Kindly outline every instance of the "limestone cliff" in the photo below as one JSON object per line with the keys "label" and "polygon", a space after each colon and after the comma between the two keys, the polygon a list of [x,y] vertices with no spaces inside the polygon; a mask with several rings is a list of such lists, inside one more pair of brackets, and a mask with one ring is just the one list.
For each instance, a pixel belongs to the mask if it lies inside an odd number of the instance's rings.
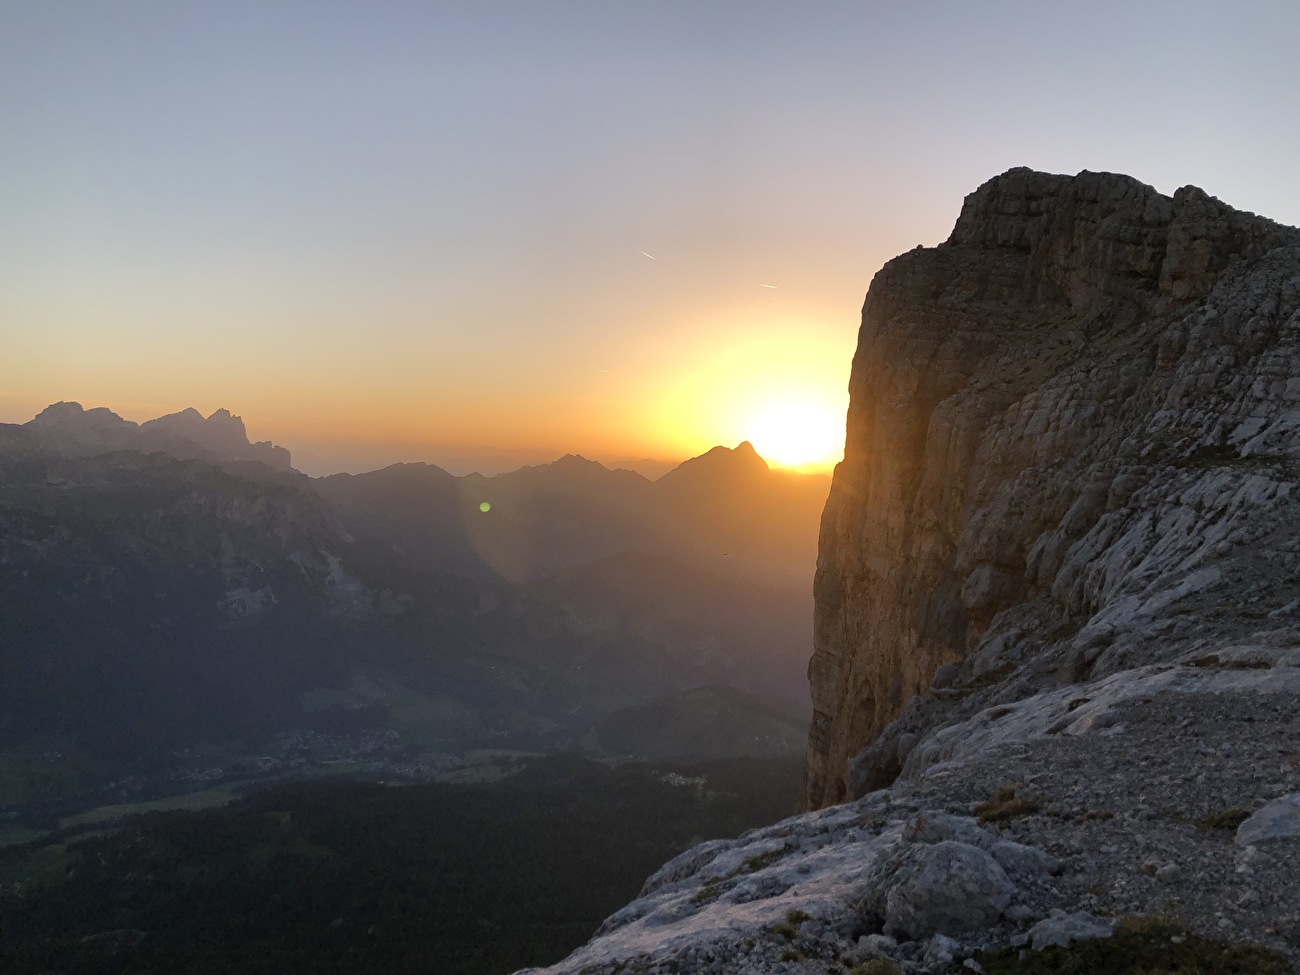
{"label": "limestone cliff", "polygon": [[[1288,492],[1290,474],[1276,463],[1299,421],[1297,231],[1227,206],[1192,186],[1167,197],[1128,176],[1085,172],[1073,178],[1017,169],[990,180],[967,198],[949,240],[935,248],[919,248],[889,262],[875,277],[866,299],[851,378],[845,459],[836,472],[822,526],[816,582],[815,651],[809,668],[814,714],[806,777],[806,802],[815,808],[893,779],[922,728],[902,729],[859,763],[855,790],[849,764],[947,664],[976,659],[960,676],[988,684],[999,668],[1032,655],[1033,641],[1061,644],[1047,669],[1066,681],[1117,669],[1126,651],[1070,637],[1087,620],[1090,640],[1122,606],[1172,601],[1198,569],[1221,577],[1244,556],[1241,540],[1213,530],[1243,498]],[[1201,544],[1223,534],[1222,552]],[[1228,598],[1224,616],[1243,611]]]}
{"label": "limestone cliff", "polygon": [[1033,970],[1066,969],[1080,959],[1033,959],[1032,952],[1097,938],[1095,970],[1182,968],[1244,950],[1277,972],[1300,963],[1300,491],[1300,234],[1186,188],[1169,198],[1125,176],[1085,173],[1073,178],[1014,169],[971,194],[948,242],[892,260],[871,283],[852,372],[846,448],[823,519],[816,583],[815,654],[809,666],[816,722],[809,741],[805,802],[816,809],[738,838],[706,842],[671,861],[579,951],[546,971],[554,975],[622,975],[665,972],[818,975],[864,963],[910,975],[1001,969],[1017,957]]}

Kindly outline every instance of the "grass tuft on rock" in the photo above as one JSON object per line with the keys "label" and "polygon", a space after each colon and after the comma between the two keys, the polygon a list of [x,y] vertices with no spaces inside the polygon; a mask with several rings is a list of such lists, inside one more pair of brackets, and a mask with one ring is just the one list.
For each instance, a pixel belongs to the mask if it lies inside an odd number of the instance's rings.
{"label": "grass tuft on rock", "polygon": [[1016,666],[1014,662],[1004,662],[999,666],[986,671],[967,680],[957,685],[957,689],[966,692],[977,690],[992,686],[1000,682],[1015,672]]}
{"label": "grass tuft on rock", "polygon": [[1074,942],[1064,947],[1053,946],[1040,951],[1007,947],[984,951],[975,956],[987,975],[1164,975],[1286,975],[1291,970],[1285,958],[1257,945],[1222,941],[1197,935],[1178,922],[1163,918],[1138,916],[1123,919],[1111,938]]}
{"label": "grass tuft on rock", "polygon": [[1022,785],[1015,783],[1005,783],[998,786],[991,798],[976,806],[975,810],[979,823],[999,822],[1030,815],[1040,810],[1040,803],[1034,799],[1017,795]]}
{"label": "grass tuft on rock", "polygon": [[862,962],[851,969],[849,975],[902,975],[902,969],[898,963],[890,959],[882,958],[875,958]]}
{"label": "grass tuft on rock", "polygon": [[1269,669],[1273,668],[1273,662],[1267,659],[1255,658],[1236,658],[1225,660],[1221,659],[1217,654],[1208,654],[1188,661],[1189,666],[1204,669],[1221,669],[1238,670]]}
{"label": "grass tuft on rock", "polygon": [[709,878],[691,898],[691,903],[695,906],[703,906],[719,899],[723,892],[723,888],[720,881],[716,878]]}
{"label": "grass tuft on rock", "polygon": [[774,849],[763,853],[750,856],[744,859],[741,864],[738,873],[754,873],[764,869],[782,858],[785,850],[779,849]]}
{"label": "grass tuft on rock", "polygon": [[1235,831],[1252,813],[1248,810],[1237,808],[1232,808],[1212,813],[1196,821],[1195,825],[1200,829],[1206,831]]}

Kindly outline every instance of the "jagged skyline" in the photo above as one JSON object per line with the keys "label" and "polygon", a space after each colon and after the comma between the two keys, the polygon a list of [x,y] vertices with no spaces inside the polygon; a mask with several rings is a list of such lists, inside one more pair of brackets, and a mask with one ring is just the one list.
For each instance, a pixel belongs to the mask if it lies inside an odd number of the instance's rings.
{"label": "jagged skyline", "polygon": [[[588,457],[570,452],[560,455],[544,450],[519,450],[427,445],[372,445],[370,451],[349,458],[345,455],[322,456],[305,451],[303,456],[296,455],[283,445],[250,439],[243,417],[221,407],[207,416],[193,407],[137,422],[123,417],[104,406],[83,407],[79,402],[60,401],[49,405],[23,424],[0,424],[0,428],[21,426],[37,435],[48,446],[80,455],[119,450],[160,452],[219,461],[254,460],[280,470],[292,469],[316,478],[339,474],[365,474],[396,466],[431,466],[457,477],[473,474],[489,477],[523,470],[576,462],[612,471],[630,471],[652,481],[678,468],[723,454],[752,459],[762,467],[789,471],[762,458],[747,440],[733,447],[717,445],[695,457],[677,459]],[[429,454],[412,461],[405,454]],[[817,475],[817,470],[802,473]]]}
{"label": "jagged skyline", "polygon": [[199,8],[30,5],[8,13],[0,47],[6,178],[0,189],[0,421],[21,422],[59,398],[106,405],[130,419],[228,406],[255,420],[253,436],[317,454],[455,444],[600,456],[685,458],[715,444],[754,438],[765,411],[811,410],[803,426],[840,426],[864,282],[892,255],[943,239],[964,193],[1016,164],[1071,174],[1083,169],[1129,172],[1166,193],[1191,182],[1235,206],[1300,224],[1300,198],[1291,171],[1300,133],[1277,120],[1300,116],[1293,52],[1300,14],[1290,3],[1096,5],[1084,10],[1026,2],[970,6],[846,4],[598,4],[276,8],[244,2]]}

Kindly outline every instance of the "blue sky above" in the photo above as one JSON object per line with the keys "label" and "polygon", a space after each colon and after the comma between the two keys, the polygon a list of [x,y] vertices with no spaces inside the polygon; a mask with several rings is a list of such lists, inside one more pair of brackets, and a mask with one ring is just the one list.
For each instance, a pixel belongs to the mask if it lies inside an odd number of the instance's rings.
{"label": "blue sky above", "polygon": [[1294,3],[531,3],[11,3],[0,17],[0,420],[23,421],[52,399],[77,399],[139,418],[189,405],[241,411],[255,435],[324,449],[371,439],[404,445],[453,443],[671,455],[744,430],[701,390],[711,383],[737,403],[748,394],[726,363],[744,360],[757,388],[825,386],[842,401],[860,301],[874,271],[894,253],[946,237],[966,192],[1016,164],[1059,172],[1124,171],[1167,192],[1192,182],[1233,205],[1299,224],[1300,6]]}

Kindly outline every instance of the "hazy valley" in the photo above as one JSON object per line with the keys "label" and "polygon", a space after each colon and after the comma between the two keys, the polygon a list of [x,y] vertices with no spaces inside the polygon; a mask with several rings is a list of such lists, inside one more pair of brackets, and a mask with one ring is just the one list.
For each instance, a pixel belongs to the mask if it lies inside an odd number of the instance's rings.
{"label": "hazy valley", "polygon": [[568,751],[612,759],[791,754],[802,750],[816,524],[829,479],[770,470],[748,445],[709,452],[654,481],[575,457],[494,477],[454,477],[431,465],[398,465],[368,474],[311,479],[292,470],[287,450],[248,442],[238,417],[187,412],[136,426],[105,411],[58,403],[28,424],[0,426],[0,656],[3,740],[0,797],[11,837],[66,824],[96,807],[211,803],[286,779],[348,771],[409,781],[497,778],[528,754]]}

